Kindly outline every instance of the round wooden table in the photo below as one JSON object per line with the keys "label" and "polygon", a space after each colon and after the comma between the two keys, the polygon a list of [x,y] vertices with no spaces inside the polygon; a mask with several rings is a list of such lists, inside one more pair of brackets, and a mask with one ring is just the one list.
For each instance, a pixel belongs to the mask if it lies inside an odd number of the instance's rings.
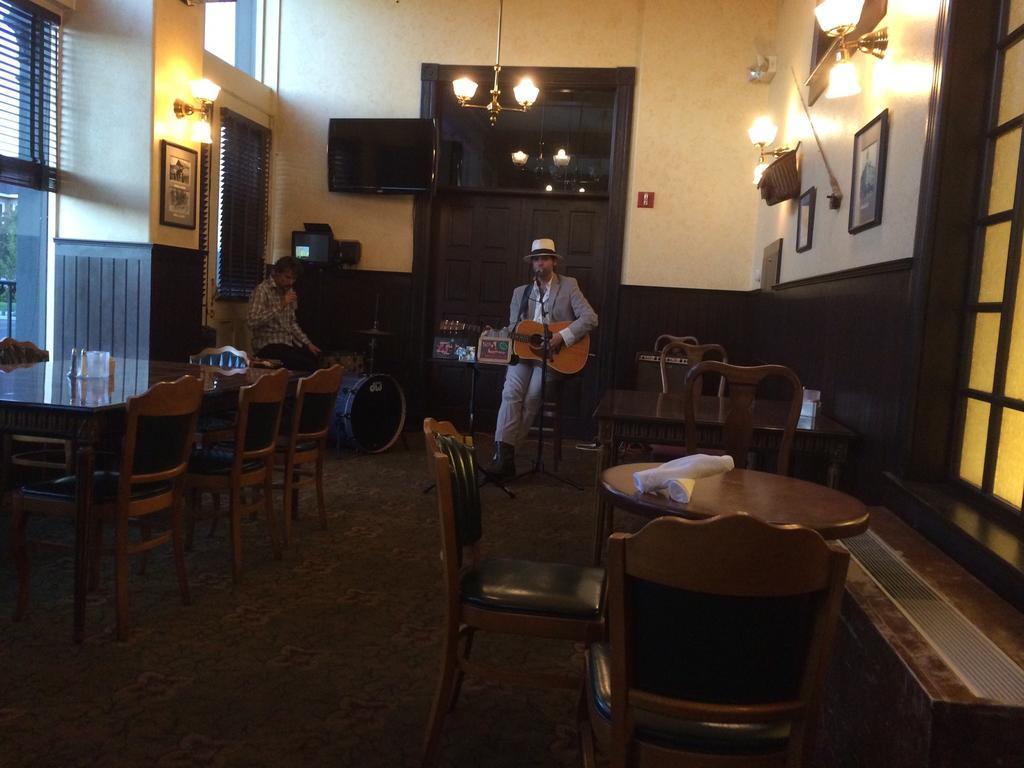
{"label": "round wooden table", "polygon": [[789,477],[751,470],[735,469],[723,474],[697,480],[691,499],[687,504],[680,504],[659,493],[641,493],[636,490],[633,479],[634,472],[661,466],[656,463],[634,463],[612,466],[602,473],[595,536],[595,560],[599,558],[605,540],[610,533],[612,508],[616,507],[650,517],[675,515],[691,519],[704,519],[724,514],[742,511],[771,524],[796,524],[813,529],[827,539],[836,539],[856,535],[868,529],[869,514],[865,505],[856,498],[825,486]]}

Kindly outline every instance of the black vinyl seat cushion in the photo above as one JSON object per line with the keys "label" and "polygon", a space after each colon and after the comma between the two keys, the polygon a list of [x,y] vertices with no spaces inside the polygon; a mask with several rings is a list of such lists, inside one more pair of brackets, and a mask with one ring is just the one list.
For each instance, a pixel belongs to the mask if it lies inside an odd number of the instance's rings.
{"label": "black vinyl seat cushion", "polygon": [[[301,453],[316,450],[318,446],[318,441],[314,440],[301,440],[296,444],[295,451]],[[289,438],[285,437],[279,437],[277,441],[275,450],[280,453],[288,452],[289,447]]]}
{"label": "black vinyl seat cushion", "polygon": [[[211,475],[225,475],[230,473],[234,459],[234,449],[229,446],[216,445],[208,448],[200,448],[193,451],[189,461],[188,472],[192,474]],[[264,466],[264,462],[258,459],[243,461],[242,472],[248,472],[255,471]]]}
{"label": "black vinyl seat cushion", "polygon": [[[72,475],[62,477],[52,481],[30,484],[22,487],[21,492],[27,497],[69,502],[75,500],[77,488],[77,477]],[[93,501],[97,504],[116,502],[120,473],[111,471],[98,471],[93,473]],[[131,490],[131,499],[138,500],[149,498],[172,491],[173,486],[172,482],[157,482],[132,485]]]}
{"label": "black vinyl seat cushion", "polygon": [[[709,754],[767,754],[785,749],[791,730],[788,720],[765,724],[742,724],[686,721],[653,713],[633,707],[637,738],[668,747]],[[595,709],[604,719],[611,721],[611,666],[610,649],[607,643],[591,643],[590,648],[589,680]]]}
{"label": "black vinyl seat cushion", "polygon": [[463,602],[483,609],[542,614],[577,619],[596,620],[600,614],[605,578],[605,569],[558,563],[548,563],[506,559],[497,559],[484,562],[462,576],[460,588]]}

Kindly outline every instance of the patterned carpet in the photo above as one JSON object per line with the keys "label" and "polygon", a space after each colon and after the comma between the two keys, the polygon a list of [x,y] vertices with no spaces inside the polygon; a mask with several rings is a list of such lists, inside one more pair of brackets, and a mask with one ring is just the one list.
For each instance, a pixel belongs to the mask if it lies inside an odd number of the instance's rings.
{"label": "patterned carpet", "polygon": [[[187,561],[194,605],[181,606],[168,547],[156,550],[144,575],[133,573],[129,587],[136,626],[128,643],[113,641],[112,567],[105,561],[99,590],[89,598],[86,642],[78,648],[70,643],[71,558],[68,552],[36,549],[33,558],[33,608],[26,622],[11,623],[14,578],[8,556],[7,513],[0,528],[0,583],[6,585],[0,594],[0,766],[152,766],[174,768],[189,766],[418,766],[420,744],[438,672],[443,611],[436,497],[421,492],[427,478],[421,436],[410,432],[408,450],[400,444],[383,455],[333,457],[328,466],[329,531],[320,531],[305,496],[295,541],[280,562],[273,561],[263,521],[244,524],[244,578],[235,588],[231,583],[226,521],[209,538],[202,522]],[[442,766],[577,766],[574,694],[468,684],[443,733]],[[592,521],[594,453],[568,447],[560,470],[588,488],[581,492],[537,476],[517,485],[514,502],[496,488],[483,489],[487,551],[504,556],[587,562]],[[519,667],[581,667],[582,646],[482,637],[473,653]]]}

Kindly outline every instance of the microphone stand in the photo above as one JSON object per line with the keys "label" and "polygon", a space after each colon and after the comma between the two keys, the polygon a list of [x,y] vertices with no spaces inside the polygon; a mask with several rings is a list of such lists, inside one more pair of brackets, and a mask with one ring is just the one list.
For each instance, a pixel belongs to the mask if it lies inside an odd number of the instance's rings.
{"label": "microphone stand", "polygon": [[550,347],[551,331],[548,322],[547,298],[540,280],[540,275],[536,273],[535,278],[541,309],[542,339],[541,399],[535,460],[533,466],[524,472],[515,476],[514,481],[537,474],[549,477],[582,491],[583,487],[568,479],[546,469],[544,464],[543,451],[545,420],[544,400],[546,396],[546,388],[548,365],[550,359]]}

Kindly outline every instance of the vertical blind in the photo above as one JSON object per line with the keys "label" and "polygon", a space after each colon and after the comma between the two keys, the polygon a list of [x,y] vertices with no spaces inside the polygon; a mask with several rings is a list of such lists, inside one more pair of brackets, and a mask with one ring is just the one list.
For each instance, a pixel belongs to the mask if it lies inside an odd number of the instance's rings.
{"label": "vertical blind", "polygon": [[218,296],[224,298],[246,298],[262,278],[267,234],[269,169],[271,134],[269,129],[226,109],[221,109],[220,239],[217,263]]}
{"label": "vertical blind", "polygon": [[57,76],[58,63],[59,17],[24,0],[0,0],[0,182],[55,192],[57,184],[56,162]]}

